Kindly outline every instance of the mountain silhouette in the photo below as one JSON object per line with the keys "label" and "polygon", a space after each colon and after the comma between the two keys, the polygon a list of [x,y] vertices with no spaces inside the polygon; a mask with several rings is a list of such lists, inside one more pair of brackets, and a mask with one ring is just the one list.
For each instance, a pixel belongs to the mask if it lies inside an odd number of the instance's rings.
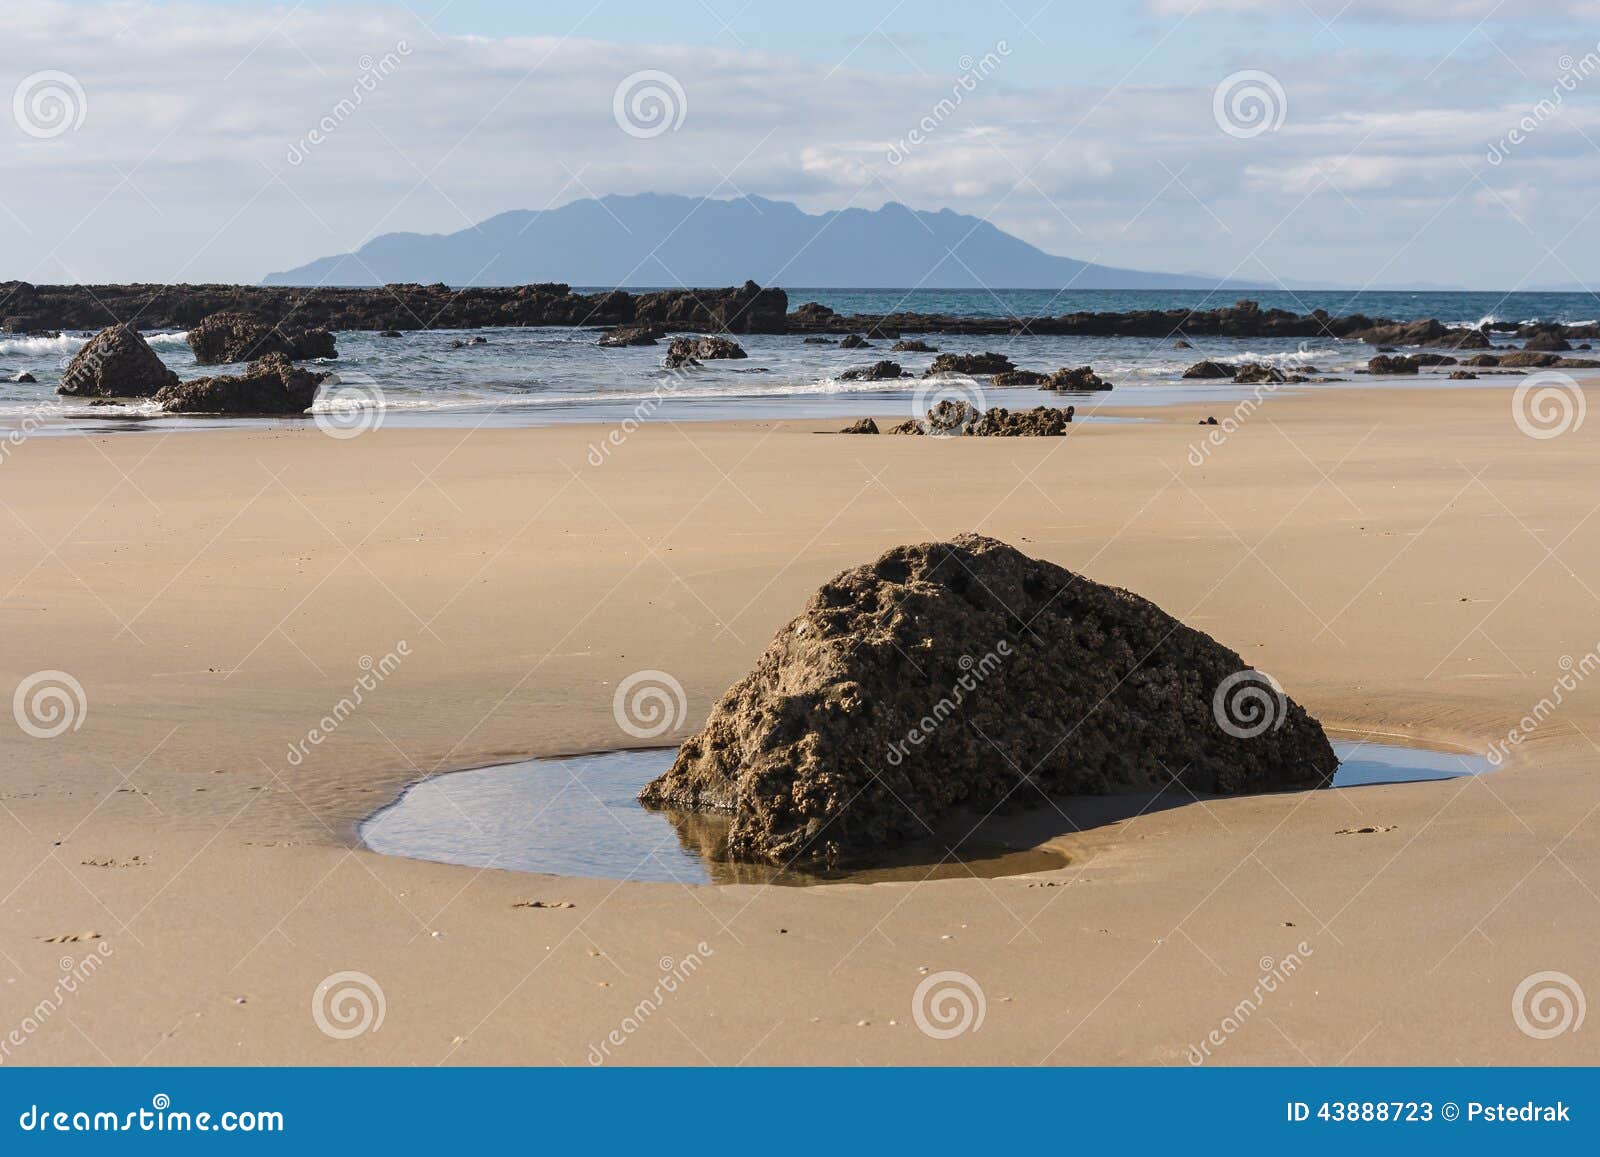
{"label": "mountain silhouette", "polygon": [[1261,289],[1263,283],[1114,268],[1049,254],[978,218],[945,209],[929,213],[891,202],[876,210],[848,209],[809,215],[794,204],[755,197],[722,200],[656,194],[579,199],[555,209],[510,211],[451,234],[390,233],[373,238],[354,253],[331,256],[262,279],[265,285],[369,286],[407,282],[475,286],[554,282],[603,287],[687,287],[738,284],[750,279],[766,285],[839,288],[1152,289]]}

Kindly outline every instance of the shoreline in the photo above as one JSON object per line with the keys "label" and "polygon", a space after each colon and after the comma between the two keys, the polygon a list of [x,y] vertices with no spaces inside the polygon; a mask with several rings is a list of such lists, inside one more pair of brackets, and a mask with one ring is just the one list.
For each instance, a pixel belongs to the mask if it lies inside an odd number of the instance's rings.
{"label": "shoreline", "polygon": [[[1269,672],[1328,729],[1482,750],[1547,695],[1561,658],[1595,646],[1593,600],[1572,577],[1600,568],[1600,526],[1590,520],[1600,440],[1592,423],[1544,441],[1518,430],[1507,386],[1457,391],[1376,388],[1272,397],[1199,467],[1185,460],[1205,405],[1179,405],[1142,424],[1085,423],[1054,439],[816,438],[814,422],[661,423],[640,428],[599,468],[583,459],[598,426],[466,430],[382,428],[342,442],[308,430],[231,430],[203,439],[39,438],[0,465],[2,687],[40,670],[70,672],[86,695],[81,725],[47,740],[0,728],[0,875],[8,969],[0,1015],[20,1017],[63,952],[108,942],[116,954],[70,1011],[104,1053],[59,1019],[28,1041],[29,1063],[582,1063],[587,1045],[639,999],[656,960],[704,941],[717,951],[671,1020],[637,1036],[623,1060],[641,1063],[1184,1063],[1185,1049],[1236,1004],[1258,959],[1307,940],[1317,972],[1268,1011],[1283,1035],[1258,1022],[1231,1038],[1216,1063],[1593,1063],[1585,1033],[1539,1043],[1515,1031],[1503,1004],[1518,980],[1539,968],[1578,969],[1600,951],[1589,888],[1600,878],[1600,823],[1593,804],[1594,689],[1583,687],[1490,777],[1188,803],[1068,837],[1073,863],[1040,876],[804,889],[628,883],[463,868],[360,851],[341,834],[432,772],[618,746],[612,692],[631,671],[666,669],[684,686],[687,712],[662,745],[682,740],[824,579],[891,546],[976,529],[1151,600]],[[939,1043],[906,1026],[918,968],[961,970],[982,983],[995,1030]],[[303,1015],[308,993],[337,969],[360,969],[382,983],[391,1011],[382,1034],[328,1040]],[[401,639],[410,652],[297,768],[284,755]]]}

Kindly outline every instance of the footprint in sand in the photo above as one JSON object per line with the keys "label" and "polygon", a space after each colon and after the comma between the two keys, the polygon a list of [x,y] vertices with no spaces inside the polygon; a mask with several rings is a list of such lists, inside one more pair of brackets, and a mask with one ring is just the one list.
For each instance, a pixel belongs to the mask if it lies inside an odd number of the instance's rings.
{"label": "footprint in sand", "polygon": [[1356,828],[1339,829],[1335,834],[1375,834],[1386,833],[1397,829],[1398,825],[1389,825],[1387,826],[1368,826]]}

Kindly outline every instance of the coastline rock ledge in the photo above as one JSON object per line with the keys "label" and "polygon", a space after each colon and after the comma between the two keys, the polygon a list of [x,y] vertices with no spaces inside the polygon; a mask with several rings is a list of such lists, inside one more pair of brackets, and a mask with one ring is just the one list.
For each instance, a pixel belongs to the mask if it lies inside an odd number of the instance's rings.
{"label": "coastline rock ledge", "polygon": [[647,806],[729,814],[728,853],[733,859],[817,867],[857,863],[896,846],[926,839],[944,822],[1005,807],[1039,807],[1049,795],[1151,794],[1177,783],[1199,795],[1319,788],[1330,782],[1338,762],[1319,723],[1231,650],[1130,592],[1097,583],[987,537],[965,534],[945,542],[900,547],[830,580],[774,639],[753,670],[723,695],[702,731],[683,744],[672,767],[640,793]]}

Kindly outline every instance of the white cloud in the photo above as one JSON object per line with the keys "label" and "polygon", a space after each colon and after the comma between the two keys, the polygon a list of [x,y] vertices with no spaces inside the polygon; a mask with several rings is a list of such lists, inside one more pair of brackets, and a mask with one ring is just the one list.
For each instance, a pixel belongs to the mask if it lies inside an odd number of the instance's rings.
{"label": "white cloud", "polygon": [[[1598,117],[1573,100],[1497,167],[1484,154],[1556,81],[1549,44],[1526,49],[1503,37],[1522,72],[1496,54],[1418,59],[1353,51],[1229,64],[1275,72],[1289,96],[1283,127],[1250,140],[1226,136],[1213,120],[1211,84],[1171,84],[1155,69],[1110,92],[1080,85],[1022,86],[1001,65],[952,108],[938,109],[957,78],[823,68],[797,59],[694,46],[644,46],[549,38],[439,37],[402,10],[33,2],[0,11],[0,80],[6,90],[42,68],[71,73],[88,99],[82,127],[40,140],[0,119],[0,246],[7,275],[37,280],[248,280],[395,230],[454,231],[494,213],[611,192],[749,193],[796,200],[811,210],[895,200],[980,214],[1054,251],[1130,267],[1227,271],[1358,283],[1387,264],[1390,280],[1422,276],[1394,266],[1397,252],[1426,259],[1428,281],[1515,281],[1528,263],[1528,236],[1507,208],[1563,242],[1574,264],[1600,256],[1597,226],[1584,220],[1600,158]],[[612,117],[618,81],[644,68],[668,72],[681,84],[687,104],[682,128],[645,140],[622,132]],[[394,66],[366,89],[359,82],[388,57]],[[1505,198],[1485,197],[1472,172]]]}

